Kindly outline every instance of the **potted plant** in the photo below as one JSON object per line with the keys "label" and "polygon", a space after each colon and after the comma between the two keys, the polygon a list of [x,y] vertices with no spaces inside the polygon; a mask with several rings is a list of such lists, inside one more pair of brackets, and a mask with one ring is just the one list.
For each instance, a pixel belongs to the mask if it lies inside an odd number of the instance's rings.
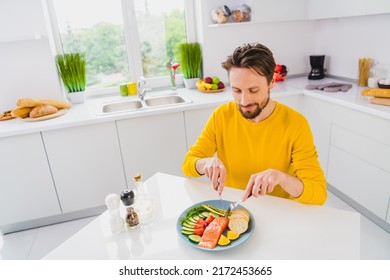
{"label": "potted plant", "polygon": [[67,91],[69,100],[73,103],[81,103],[85,101],[86,72],[86,55],[83,53],[66,53],[64,54],[60,54],[56,56],[56,63],[58,72]]}
{"label": "potted plant", "polygon": [[196,88],[196,81],[202,77],[202,54],[201,47],[199,43],[195,42],[196,43],[183,43],[179,44],[180,58],[180,64],[184,79],[184,83],[187,88]]}

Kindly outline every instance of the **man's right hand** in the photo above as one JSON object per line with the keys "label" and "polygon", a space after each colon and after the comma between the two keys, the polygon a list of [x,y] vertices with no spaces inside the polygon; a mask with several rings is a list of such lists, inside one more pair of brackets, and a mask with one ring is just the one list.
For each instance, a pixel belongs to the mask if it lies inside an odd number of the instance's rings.
{"label": "man's right hand", "polygon": [[219,194],[221,194],[224,188],[226,177],[226,170],[224,166],[224,165],[220,159],[214,157],[212,158],[207,158],[199,159],[196,163],[196,168],[198,172],[198,173],[206,175],[210,180],[212,183],[214,189],[218,191]]}

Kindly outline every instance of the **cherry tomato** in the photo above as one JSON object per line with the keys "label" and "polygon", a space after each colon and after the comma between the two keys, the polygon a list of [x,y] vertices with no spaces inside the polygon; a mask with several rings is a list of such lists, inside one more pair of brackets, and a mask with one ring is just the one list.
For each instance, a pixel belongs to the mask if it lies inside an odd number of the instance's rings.
{"label": "cherry tomato", "polygon": [[208,224],[209,224],[214,220],[214,216],[213,215],[209,215],[206,220],[205,222]]}

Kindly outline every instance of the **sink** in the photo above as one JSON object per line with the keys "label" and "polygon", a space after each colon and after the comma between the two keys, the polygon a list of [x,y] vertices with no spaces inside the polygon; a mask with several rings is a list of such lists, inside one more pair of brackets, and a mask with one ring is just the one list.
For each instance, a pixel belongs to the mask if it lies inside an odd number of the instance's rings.
{"label": "sink", "polygon": [[168,96],[152,97],[144,100],[146,105],[150,107],[161,106],[177,104],[187,103],[191,102],[186,100],[180,96],[176,95],[170,95]]}
{"label": "sink", "polygon": [[142,109],[142,110],[146,110],[155,108],[162,107],[176,106],[182,104],[191,103],[192,101],[177,95],[162,95],[164,96],[149,97],[143,101],[141,100],[117,101],[103,104],[101,108],[101,113],[104,114],[124,112],[134,111]]}
{"label": "sink", "polygon": [[133,101],[123,101],[111,103],[103,105],[102,109],[102,113],[110,113],[123,111],[127,111],[139,109],[143,107],[143,105],[141,101],[135,100],[131,100]]}

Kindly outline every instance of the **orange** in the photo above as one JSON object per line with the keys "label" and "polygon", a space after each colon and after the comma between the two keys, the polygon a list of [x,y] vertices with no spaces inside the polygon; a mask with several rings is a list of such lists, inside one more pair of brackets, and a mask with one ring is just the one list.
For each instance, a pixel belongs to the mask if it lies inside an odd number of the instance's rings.
{"label": "orange", "polygon": [[218,242],[219,245],[224,246],[230,244],[230,240],[226,237],[227,236],[221,235]]}
{"label": "orange", "polygon": [[228,231],[227,233],[227,237],[229,240],[233,240],[237,239],[240,235],[238,232],[232,231]]}

